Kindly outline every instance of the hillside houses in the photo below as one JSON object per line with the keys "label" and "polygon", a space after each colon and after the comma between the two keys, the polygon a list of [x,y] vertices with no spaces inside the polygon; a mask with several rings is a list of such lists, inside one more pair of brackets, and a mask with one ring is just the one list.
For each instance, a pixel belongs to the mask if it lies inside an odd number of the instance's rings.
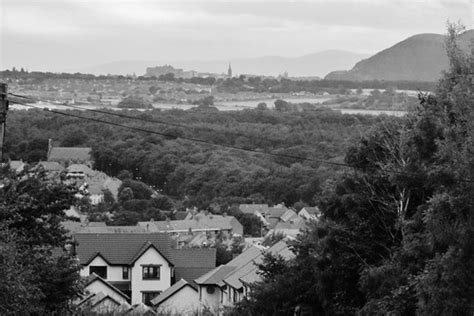
{"label": "hillside houses", "polygon": [[196,239],[202,242],[206,241],[201,237],[205,236],[206,240],[214,241],[217,238],[226,239],[230,239],[235,235],[243,236],[243,227],[237,219],[233,216],[219,215],[201,212],[196,214],[191,219],[139,222],[136,224],[150,232],[166,232],[172,235],[176,239],[180,241],[180,247],[188,245],[190,243],[198,246]]}
{"label": "hillside houses", "polygon": [[52,162],[56,162],[60,164],[65,168],[71,164],[83,164],[92,167],[93,161],[91,154],[93,148],[85,147],[54,147],[51,138],[49,141],[47,157],[47,161]]}
{"label": "hillside houses", "polygon": [[[151,300],[172,286],[178,280],[183,279],[190,282],[207,272],[215,267],[216,250],[211,248],[177,249],[172,247],[173,243],[166,233],[84,233],[80,232],[73,235],[72,239],[76,245],[75,252],[81,266],[80,276],[87,278],[99,276],[102,284],[107,282],[106,289],[115,293],[117,302],[117,297],[125,298],[127,303],[133,305],[142,303],[149,304]],[[87,289],[97,294],[97,288],[106,295],[104,286],[97,286],[89,284]]]}
{"label": "hillside houses", "polygon": [[296,236],[301,229],[305,228],[308,220],[317,220],[319,217],[319,210],[315,207],[304,207],[298,214],[296,211],[281,204],[274,206],[270,206],[266,204],[240,204],[239,209],[242,213],[252,214],[258,217],[266,228],[269,234],[280,233],[290,236]]}
{"label": "hillside houses", "polygon": [[249,294],[249,288],[250,284],[260,280],[258,273],[258,264],[262,263],[264,253],[268,252],[274,255],[279,255],[286,259],[292,258],[293,254],[289,249],[285,241],[281,241],[267,249],[257,246],[252,246],[229,262],[212,270],[195,280],[199,288],[198,292],[201,303],[215,312],[220,310],[224,307],[233,305],[242,300],[245,296]]}

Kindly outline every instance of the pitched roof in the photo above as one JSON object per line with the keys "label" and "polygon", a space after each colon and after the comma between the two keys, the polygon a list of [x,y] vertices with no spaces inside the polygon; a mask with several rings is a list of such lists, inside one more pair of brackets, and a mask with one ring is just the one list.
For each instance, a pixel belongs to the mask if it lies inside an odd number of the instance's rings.
{"label": "pitched roof", "polygon": [[167,289],[158,296],[150,301],[153,306],[156,306],[162,303],[166,300],[172,296],[177,292],[183,288],[187,286],[191,287],[193,290],[197,292],[196,288],[185,280],[184,279],[180,279],[179,281]]}
{"label": "pitched roof", "polygon": [[102,283],[124,298],[124,299],[128,301],[130,300],[130,298],[116,287],[99,276],[97,274],[93,273],[83,279],[85,279],[85,286],[87,286],[97,281]]}
{"label": "pitched roof", "polygon": [[64,170],[64,166],[63,168],[58,162],[54,161],[41,161],[39,162],[38,162],[34,169],[42,168],[46,171],[60,171]]}
{"label": "pitched roof", "polygon": [[147,233],[149,234],[137,233],[109,234],[109,233],[98,234],[90,233],[76,233],[74,236],[75,241],[77,241],[76,252],[81,264],[86,264],[98,254],[99,254],[112,265],[126,265],[131,264],[136,255],[148,241],[152,244],[168,259],[171,248],[171,240],[167,234],[159,233]]}
{"label": "pitched roof", "polygon": [[105,227],[106,224],[103,222],[90,222],[86,223],[77,221],[64,221],[62,222],[61,223],[62,227],[68,231],[70,233],[75,233],[83,230],[92,228],[93,227]]}
{"label": "pitched roof", "polygon": [[274,218],[281,218],[281,217],[288,209],[285,207],[270,207],[268,210],[267,214],[269,214],[265,217]]}
{"label": "pitched roof", "polygon": [[298,217],[297,213],[294,211],[290,209],[287,209],[283,215],[281,217],[282,221],[286,222],[293,218],[294,218]]}
{"label": "pitched roof", "polygon": [[[257,265],[263,262],[263,255],[258,258],[254,260],[254,265],[253,269],[247,269],[240,273],[235,275],[241,275],[237,281],[233,278],[226,282],[234,287],[239,289],[243,284],[250,284],[258,281],[262,278],[258,273],[258,269]],[[294,253],[290,250],[285,240],[281,240],[274,245],[265,251],[271,253],[275,255],[281,255],[284,259],[288,260],[293,257],[294,257]]]}
{"label": "pitched roof", "polygon": [[216,248],[186,248],[184,249],[172,249],[170,253],[170,257],[175,266],[175,275],[176,279],[185,279],[186,281],[193,282],[197,278],[215,268],[216,256]]}
{"label": "pitched roof", "polygon": [[188,231],[189,229],[194,230],[229,230],[233,228],[232,223],[233,219],[237,221],[233,216],[211,215],[203,215],[199,214],[194,216],[194,218],[189,220],[178,220],[164,221],[142,222],[138,222],[138,225],[142,227],[147,227],[151,231],[157,231],[161,232],[170,231]]}
{"label": "pitched roof", "polygon": [[82,164],[71,164],[66,168],[68,172],[81,172],[85,174],[86,175],[92,175],[96,172],[86,165]]}
{"label": "pitched roof", "polygon": [[146,229],[139,226],[106,226],[105,224],[102,226],[85,226],[77,232],[83,233],[102,234],[114,234],[135,233],[143,233],[150,234],[150,232],[146,230]]}
{"label": "pitched roof", "polygon": [[254,245],[244,251],[229,262],[226,264],[229,266],[234,266],[239,267],[244,265],[257,257],[261,255],[264,248]]}
{"label": "pitched roof", "polygon": [[91,153],[92,149],[88,147],[52,147],[48,154],[48,161],[81,161],[85,162],[87,161],[91,161]]}
{"label": "pitched roof", "polygon": [[194,281],[198,284],[201,284],[206,285],[204,284],[213,285],[217,285],[221,286],[224,285],[223,280],[225,277],[227,275],[235,269],[235,267],[233,266],[221,265],[198,278]]}
{"label": "pitched roof", "polygon": [[241,212],[246,213],[253,214],[257,211],[262,212],[264,213],[268,211],[269,206],[266,204],[240,204],[239,208]]}
{"label": "pitched roof", "polygon": [[243,266],[236,269],[227,275],[225,279],[223,281],[227,284],[239,290],[242,286],[242,282],[238,279],[246,275],[257,268],[254,261],[252,260]]}
{"label": "pitched roof", "polygon": [[230,261],[226,265],[222,265],[195,280],[196,284],[215,284],[220,286],[224,286],[224,279],[229,275],[235,270],[245,265],[262,254],[262,249],[256,246],[252,246],[236,257]]}
{"label": "pitched roof", "polygon": [[[186,248],[184,249],[170,249],[170,257],[172,261],[177,267],[192,268],[214,268],[216,259],[216,248]],[[189,259],[192,258],[192,260]]]}
{"label": "pitched roof", "polygon": [[304,207],[300,212],[303,210],[307,210],[305,211],[307,212],[311,215],[318,215],[320,211],[319,210],[317,207]]}

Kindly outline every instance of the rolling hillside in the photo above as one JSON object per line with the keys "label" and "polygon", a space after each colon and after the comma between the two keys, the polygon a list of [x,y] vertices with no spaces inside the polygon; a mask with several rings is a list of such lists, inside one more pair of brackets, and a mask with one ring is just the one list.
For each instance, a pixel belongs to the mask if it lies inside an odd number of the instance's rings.
{"label": "rolling hillside", "polygon": [[[448,60],[445,48],[445,36],[438,34],[417,34],[389,48],[382,51],[367,59],[360,61],[350,71],[335,71],[328,74],[325,78],[333,80],[350,80],[354,81],[373,80],[383,80],[392,81],[399,80],[422,81],[435,81],[439,79],[441,72],[448,68]],[[467,50],[472,40],[474,40],[474,30],[469,30],[460,35],[459,42],[461,47],[465,50]]]}

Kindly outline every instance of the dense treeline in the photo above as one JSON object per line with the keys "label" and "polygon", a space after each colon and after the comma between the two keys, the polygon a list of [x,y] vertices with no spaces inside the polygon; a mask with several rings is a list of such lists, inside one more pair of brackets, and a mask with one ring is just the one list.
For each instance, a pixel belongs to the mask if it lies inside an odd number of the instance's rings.
{"label": "dense treeline", "polygon": [[[10,111],[8,118],[8,130],[6,140],[6,152],[11,159],[21,159],[31,162],[46,159],[48,139],[52,139],[60,146],[92,146],[96,168],[114,177],[124,170],[130,171],[132,178],[145,182],[158,191],[175,199],[183,200],[185,205],[226,207],[235,202],[260,202],[275,203],[284,202],[291,206],[298,201],[313,204],[325,181],[335,170],[333,166],[320,163],[318,159],[340,162],[352,136],[358,135],[377,122],[401,119],[382,117],[343,115],[337,111],[322,110],[288,113],[265,110],[249,110],[238,112],[224,112],[205,110],[183,111],[179,110],[161,111],[155,109],[144,112],[134,110],[114,112],[136,117],[140,120],[112,116],[105,114],[75,111],[71,113],[163,133],[168,137],[133,131],[38,110],[20,111]],[[228,146],[301,158],[282,157],[243,151],[213,144]],[[189,141],[181,137],[202,140],[209,143]],[[163,122],[168,124],[151,123],[151,120]]]}
{"label": "dense treeline", "polygon": [[19,71],[17,69],[0,71],[0,77],[8,79],[31,81],[37,83],[46,80],[83,80],[87,81],[96,80],[110,80],[127,81],[131,80],[144,81],[156,81],[169,82],[188,83],[212,86],[216,86],[219,91],[233,93],[247,91],[266,93],[282,93],[301,92],[303,91],[317,93],[325,92],[334,93],[343,93],[349,89],[387,89],[393,87],[404,90],[409,90],[432,91],[435,87],[435,82],[404,81],[381,81],[377,80],[367,81],[348,81],[326,80],[299,80],[284,78],[272,78],[256,76],[251,76],[247,77],[243,75],[236,77],[223,79],[223,78],[216,79],[212,77],[177,78],[171,73],[157,77],[110,75],[98,75],[75,73],[61,73],[41,72],[35,71],[29,72],[23,69]]}
{"label": "dense treeline", "polygon": [[474,92],[472,88],[472,74],[474,70],[474,55],[465,56],[456,44],[457,28],[450,27],[447,45],[451,68],[440,81],[435,95],[421,98],[421,106],[405,121],[380,122],[349,149],[345,159],[357,172],[338,175],[326,189],[320,202],[322,219],[314,224],[291,245],[296,257],[288,261],[269,255],[260,267],[263,281],[254,285],[249,300],[245,300],[232,312],[236,315],[272,315],[285,314],[299,306],[319,315],[472,315],[474,311],[474,208],[473,182]]}

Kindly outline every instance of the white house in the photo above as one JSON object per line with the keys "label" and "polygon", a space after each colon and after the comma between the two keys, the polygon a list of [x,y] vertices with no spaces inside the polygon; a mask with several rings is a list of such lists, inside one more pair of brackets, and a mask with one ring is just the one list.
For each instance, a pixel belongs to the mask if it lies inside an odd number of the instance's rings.
{"label": "white house", "polygon": [[151,300],[172,286],[176,277],[192,280],[203,273],[212,269],[215,265],[215,249],[172,249],[171,240],[167,234],[159,233],[83,233],[79,232],[72,237],[76,243],[76,255],[79,259],[82,267],[80,272],[81,276],[86,277],[95,274],[129,297],[132,305],[143,303],[149,305]]}
{"label": "white house", "polygon": [[320,216],[320,212],[318,208],[316,207],[304,207],[299,211],[298,215],[303,218],[307,220],[318,220]]}
{"label": "white house", "polygon": [[84,289],[86,294],[84,298],[77,302],[77,306],[82,309],[92,312],[103,313],[108,313],[120,311],[125,311],[131,308],[131,305],[129,304],[130,298],[118,289],[94,273],[86,279],[85,287]]}
{"label": "white house", "polygon": [[[290,258],[293,254],[289,249],[285,241],[281,241],[266,250],[264,248],[256,246],[251,247],[225,265],[222,265],[212,270],[194,281],[199,285],[199,297],[202,304],[211,308],[211,311],[219,311],[226,306],[231,306],[240,301],[249,293],[249,285],[254,282],[259,280],[258,269],[258,264],[262,262],[264,252],[269,252],[276,255],[280,255],[286,259]],[[244,282],[243,278],[247,278]]]}
{"label": "white house", "polygon": [[199,298],[198,291],[196,285],[185,280],[182,279],[176,283],[151,301],[154,308],[160,313],[174,315],[194,315],[203,308]]}

